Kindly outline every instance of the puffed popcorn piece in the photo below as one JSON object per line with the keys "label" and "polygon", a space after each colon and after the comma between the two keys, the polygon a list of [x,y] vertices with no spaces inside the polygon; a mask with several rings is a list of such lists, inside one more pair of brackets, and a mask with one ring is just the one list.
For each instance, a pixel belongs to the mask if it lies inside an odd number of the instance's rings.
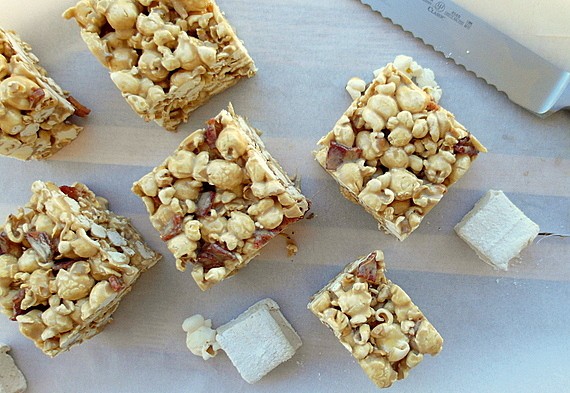
{"label": "puffed popcorn piece", "polygon": [[12,357],[7,353],[11,350],[9,346],[2,343],[0,343],[0,393],[22,393],[26,391],[27,387],[27,383],[25,377],[16,365]]}
{"label": "puffed popcorn piece", "polygon": [[428,68],[425,68],[420,65],[409,56],[399,55],[394,60],[393,65],[399,70],[404,73],[418,85],[418,86],[432,97],[437,104],[442,96],[442,90],[436,81],[434,71]]}
{"label": "puffed popcorn piece", "polygon": [[224,110],[207,122],[207,127],[196,131],[183,140],[174,153],[152,171],[133,184],[132,191],[142,198],[150,217],[150,221],[175,257],[177,269],[183,272],[189,262],[192,266],[192,276],[200,288],[204,290],[234,274],[258,254],[263,246],[293,223],[302,219],[309,208],[309,203],[282,168],[267,151],[256,130],[249,126],[244,119],[236,115],[230,105],[228,111]]}
{"label": "puffed popcorn piece", "polygon": [[271,299],[267,298],[256,303],[235,319],[217,329],[216,339],[220,346],[226,353],[244,380],[252,385],[280,364],[290,359],[302,344],[301,339],[281,312],[277,303]]}
{"label": "puffed popcorn piece", "polygon": [[531,220],[518,208],[514,205],[502,191],[489,190],[476,204],[472,210],[455,227],[456,233],[476,252],[480,259],[497,269],[506,271],[510,261],[517,257],[523,249],[530,245],[539,233],[539,226]]}
{"label": "puffed popcorn piece", "polygon": [[106,200],[97,196],[84,185],[79,183],[59,187],[50,182],[35,181],[32,185],[32,197],[25,207],[10,215],[0,229],[0,310],[19,324],[20,332],[46,354],[52,357],[97,334],[112,320],[112,316],[123,296],[129,292],[141,273],[153,266],[161,257],[146,245],[140,235],[125,217],[119,216],[108,210]]}
{"label": "puffed popcorn piece", "polygon": [[421,362],[425,354],[436,355],[442,350],[443,339],[432,325],[404,291],[385,277],[384,253],[378,250],[358,260],[348,264],[342,272],[311,298],[308,308],[325,325],[330,328],[346,349],[353,355],[370,379],[380,388],[390,387],[395,381],[406,378],[412,368]]}
{"label": "puffed popcorn piece", "polygon": [[48,158],[75,139],[84,128],[70,123],[71,116],[86,117],[90,111],[57,85],[53,79],[49,78],[46,70],[39,64],[39,60],[31,51],[31,47],[20,38],[16,32],[0,29],[0,155],[11,157],[22,160],[36,160]]}
{"label": "puffed popcorn piece", "polygon": [[243,44],[237,36],[214,0],[82,0],[63,14],[66,19],[75,18],[81,29],[81,36],[94,56],[110,71],[110,77],[134,111],[146,121],[154,121],[169,131],[174,131],[180,123],[186,121],[189,114],[203,104],[211,97],[237,83],[240,79],[252,77],[256,71],[254,63]]}
{"label": "puffed popcorn piece", "polygon": [[211,320],[205,320],[203,316],[199,314],[196,314],[184,320],[182,327],[187,334],[186,344],[188,349],[196,356],[201,356],[205,361],[215,356],[220,348],[219,344],[216,340],[216,330],[212,328],[212,324]]}
{"label": "puffed popcorn piece", "polygon": [[378,221],[379,228],[401,240],[406,238],[418,227],[425,216],[441,199],[451,185],[460,179],[468,170],[479,153],[487,150],[451,114],[436,103],[434,97],[414,84],[410,78],[391,63],[376,72],[374,79],[365,90],[358,80],[352,79],[347,87],[354,100],[329,133],[320,140],[314,153],[317,161],[337,182],[344,197],[360,205]]}

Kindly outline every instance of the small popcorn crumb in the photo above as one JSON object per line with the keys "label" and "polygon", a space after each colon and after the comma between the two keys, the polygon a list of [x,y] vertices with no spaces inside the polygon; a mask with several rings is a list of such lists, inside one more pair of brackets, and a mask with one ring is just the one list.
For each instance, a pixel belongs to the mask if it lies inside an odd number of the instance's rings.
{"label": "small popcorn crumb", "polygon": [[296,255],[298,252],[298,247],[294,239],[289,235],[285,233],[280,233],[280,235],[284,237],[286,240],[286,246],[288,257],[292,257]]}

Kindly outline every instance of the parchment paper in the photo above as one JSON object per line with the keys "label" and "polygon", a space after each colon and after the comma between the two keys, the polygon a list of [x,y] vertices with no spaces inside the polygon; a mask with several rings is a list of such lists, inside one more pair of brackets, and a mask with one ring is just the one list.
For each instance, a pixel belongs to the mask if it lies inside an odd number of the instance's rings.
{"label": "parchment paper", "polygon": [[[378,391],[330,331],[305,308],[309,297],[336,275],[346,263],[379,247],[385,251],[389,277],[406,291],[445,338],[444,349],[436,358],[427,357],[405,380],[395,383],[390,392],[516,392],[565,391],[570,384],[569,362],[570,290],[570,238],[540,236],[507,272],[493,271],[454,233],[453,227],[488,189],[500,189],[545,232],[570,235],[570,112],[562,112],[541,120],[512,103],[504,95],[354,0],[277,1],[263,0],[219,0],[219,4],[244,41],[259,69],[258,75],[222,93],[195,112],[178,133],[169,133],[153,123],[144,123],[126,104],[103,68],[87,51],[74,21],[64,21],[59,15],[75,1],[3,0],[0,25],[17,30],[32,47],[52,77],[92,111],[79,138],[47,162],[23,162],[0,157],[0,215],[2,219],[29,199],[31,183],[38,178],[64,184],[81,181],[109,200],[112,211],[130,217],[152,246],[164,254],[164,260],[144,274],[117,310],[114,322],[95,338],[51,360],[18,333],[16,324],[0,316],[0,341],[6,342],[29,382],[29,392],[373,392]],[[295,257],[288,259],[283,238],[274,239],[244,271],[206,292],[201,292],[188,273],[176,272],[173,259],[150,224],[142,202],[130,192],[130,185],[171,153],[182,139],[231,102],[239,113],[264,132],[262,137],[270,151],[290,174],[300,176],[304,193],[311,199],[316,218],[295,224],[290,231],[301,249]],[[490,149],[449,192],[415,232],[403,243],[378,231],[373,218],[341,196],[333,180],[314,161],[311,154],[317,140],[329,130],[351,102],[344,85],[352,75],[370,80],[373,71],[400,54],[410,54],[422,65],[433,69],[444,92],[442,103]],[[296,355],[253,386],[243,381],[224,353],[206,362],[187,351],[181,321],[196,312],[212,319],[214,327],[225,323],[265,296],[275,299],[304,342]]]}

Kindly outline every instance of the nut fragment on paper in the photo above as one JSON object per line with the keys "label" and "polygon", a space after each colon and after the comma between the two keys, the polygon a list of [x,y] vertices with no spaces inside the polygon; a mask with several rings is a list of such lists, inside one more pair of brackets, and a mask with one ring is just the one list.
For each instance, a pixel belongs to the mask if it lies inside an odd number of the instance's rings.
{"label": "nut fragment on paper", "polygon": [[10,350],[10,346],[0,343],[0,393],[22,393],[26,391],[27,387],[26,379],[20,370],[16,365],[12,357],[8,353]]}

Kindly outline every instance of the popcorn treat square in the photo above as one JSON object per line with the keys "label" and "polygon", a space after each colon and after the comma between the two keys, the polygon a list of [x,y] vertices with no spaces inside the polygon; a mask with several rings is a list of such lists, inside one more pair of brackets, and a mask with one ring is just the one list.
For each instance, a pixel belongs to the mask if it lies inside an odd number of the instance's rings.
{"label": "popcorn treat square", "polygon": [[252,384],[258,381],[277,366],[291,358],[302,344],[301,339],[281,312],[277,303],[271,299],[264,299],[255,304],[235,319],[217,329],[216,341],[226,353],[245,381]]}
{"label": "popcorn treat square", "polygon": [[112,315],[124,295],[129,292],[141,273],[153,266],[161,257],[146,245],[140,235],[125,217],[116,215],[107,209],[107,201],[97,196],[82,183],[58,187],[50,182],[35,181],[32,186],[32,196],[29,203],[8,217],[4,225],[0,227],[0,310],[18,323],[21,334],[32,340],[46,354],[53,357],[100,332],[112,319]]}
{"label": "popcorn treat square", "polygon": [[449,187],[463,176],[479,153],[487,150],[449,112],[439,106],[430,95],[413,83],[407,76],[392,65],[388,65],[375,73],[375,78],[361,94],[357,94],[355,99],[330,132],[318,142],[318,148],[314,153],[317,161],[339,184],[341,192],[346,198],[360,205],[378,221],[379,228],[403,240],[418,227],[425,216],[441,199]]}
{"label": "popcorn treat square", "polygon": [[192,276],[202,290],[206,290],[214,284],[234,274],[258,254],[264,245],[291,224],[303,218],[309,207],[309,202],[267,150],[255,130],[248,125],[242,117],[236,115],[230,105],[229,109],[221,111],[215,118],[209,120],[206,128],[195,131],[183,141],[174,153],[152,171],[133,184],[133,192],[141,197],[150,215],[151,222],[176,258],[176,267],[183,272],[188,262],[192,263]]}
{"label": "popcorn treat square", "polygon": [[75,18],[81,28],[81,36],[94,56],[110,71],[111,78],[134,111],[148,121],[152,120],[171,131],[175,130],[180,123],[186,121],[190,112],[196,109],[214,95],[230,87],[242,78],[254,76],[256,69],[254,63],[243,44],[233,30],[214,0],[81,0],[76,6],[69,9],[63,15],[66,19]]}
{"label": "popcorn treat square", "polygon": [[16,158],[21,160],[40,159],[48,158],[75,139],[83,128],[68,122],[73,115],[84,117],[91,112],[58,86],[53,79],[49,78],[45,69],[40,66],[38,58],[31,52],[31,47],[26,43],[13,31],[7,31],[0,28],[0,155]]}
{"label": "popcorn treat square", "polygon": [[421,362],[425,354],[436,355],[442,350],[443,339],[405,292],[398,286],[385,277],[384,254],[380,251],[374,251],[369,255],[347,265],[344,270],[320,291],[312,297],[308,307],[319,319],[322,323],[329,327],[344,346],[351,352],[370,379],[379,387],[390,387],[393,382],[407,377],[411,369]]}
{"label": "popcorn treat square", "polygon": [[539,226],[532,221],[518,208],[514,205],[502,191],[489,190],[476,204],[472,210],[455,227],[456,233],[476,252],[480,259],[497,269],[507,270],[509,262],[520,254],[523,249],[533,242],[539,232]]}

